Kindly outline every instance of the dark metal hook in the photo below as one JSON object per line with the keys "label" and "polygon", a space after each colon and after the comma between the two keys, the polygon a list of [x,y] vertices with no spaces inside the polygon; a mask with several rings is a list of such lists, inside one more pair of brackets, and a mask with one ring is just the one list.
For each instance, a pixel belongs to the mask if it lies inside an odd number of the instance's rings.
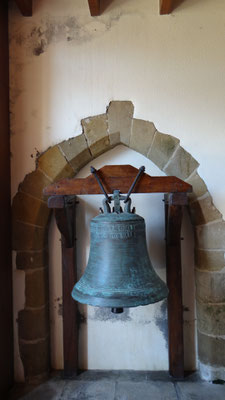
{"label": "dark metal hook", "polygon": [[134,188],[141,176],[145,171],[145,166],[141,166],[139,169],[139,171],[135,179],[130,188],[124,201],[125,204],[128,201],[131,194]]}
{"label": "dark metal hook", "polygon": [[[145,171],[145,167],[143,166],[142,165],[139,169],[138,173],[127,194],[126,199],[125,197],[124,203],[128,202],[129,198],[131,194],[134,189],[134,188],[141,176]],[[102,182],[99,177],[97,173],[97,171],[92,165],[90,168],[91,172],[95,177],[101,189],[105,196],[106,200],[110,203],[111,201],[111,197],[109,197],[104,188]]]}
{"label": "dark metal hook", "polygon": [[102,182],[99,177],[97,173],[97,171],[92,165],[90,168],[91,172],[95,177],[101,189],[105,196],[107,201],[110,203],[111,201],[111,199],[106,192],[103,186]]}

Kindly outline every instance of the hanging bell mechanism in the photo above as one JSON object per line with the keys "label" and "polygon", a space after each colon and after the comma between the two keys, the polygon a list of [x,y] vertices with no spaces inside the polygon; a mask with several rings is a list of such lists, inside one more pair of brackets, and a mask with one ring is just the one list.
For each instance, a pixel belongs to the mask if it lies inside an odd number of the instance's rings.
{"label": "hanging bell mechanism", "polygon": [[[75,285],[72,292],[72,297],[76,300],[81,303],[102,307],[110,307],[113,313],[121,313],[125,307],[136,307],[141,305],[145,305],[157,302],[167,297],[168,291],[166,284],[158,277],[152,266],[147,250],[145,224],[144,218],[134,213],[134,208],[131,212],[131,199],[127,196],[121,195],[119,191],[115,190],[112,197],[107,196],[103,201],[103,209],[100,214],[91,220],[90,228],[91,238],[90,251],[88,263],[84,274],[81,278]],[[123,199],[125,203],[124,210],[122,210],[120,203]],[[112,200],[114,201],[114,208],[109,207]]]}

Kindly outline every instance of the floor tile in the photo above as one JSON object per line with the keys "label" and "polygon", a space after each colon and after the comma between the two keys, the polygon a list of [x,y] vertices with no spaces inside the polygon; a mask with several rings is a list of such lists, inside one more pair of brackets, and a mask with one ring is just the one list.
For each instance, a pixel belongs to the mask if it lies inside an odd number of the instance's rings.
{"label": "floor tile", "polygon": [[61,396],[65,385],[65,381],[57,378],[57,379],[54,378],[43,384],[39,386],[33,390],[28,394],[20,399],[23,400],[61,400]]}
{"label": "floor tile", "polygon": [[115,383],[110,381],[100,381],[94,382],[88,381],[68,381],[64,389],[63,393],[62,400],[114,400],[115,392]]}
{"label": "floor tile", "polygon": [[177,386],[177,391],[180,398],[180,400],[225,400],[225,385],[221,385],[213,384],[205,382],[181,382],[176,384]]}
{"label": "floor tile", "polygon": [[118,382],[116,386],[116,391],[115,400],[177,400],[176,392],[173,384],[169,382],[128,382]]}

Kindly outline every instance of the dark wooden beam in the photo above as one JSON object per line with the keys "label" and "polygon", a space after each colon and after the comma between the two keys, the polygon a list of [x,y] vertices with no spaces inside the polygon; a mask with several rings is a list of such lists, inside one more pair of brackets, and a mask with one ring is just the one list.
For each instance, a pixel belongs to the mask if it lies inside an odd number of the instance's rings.
{"label": "dark wooden beam", "polygon": [[88,0],[91,16],[99,16],[100,14],[100,0]]}
{"label": "dark wooden beam", "polygon": [[16,3],[23,16],[32,16],[32,0],[15,0]]}
{"label": "dark wooden beam", "polygon": [[[109,166],[106,166],[97,171],[103,183],[106,192],[111,194],[115,189],[119,189],[122,193],[127,193],[137,174],[138,170],[132,166],[128,165],[113,165]],[[103,194],[94,176],[92,174],[85,178],[62,179],[56,183],[50,185],[44,189],[44,194],[48,196],[93,194]],[[163,193],[174,192],[192,192],[192,186],[176,177],[169,176],[161,177],[152,177],[144,173],[140,180],[134,188],[134,193],[154,193],[159,192]]]}
{"label": "dark wooden beam", "polygon": [[175,5],[176,1],[177,0],[160,0],[160,13],[161,15],[170,14],[173,10],[176,4]]}

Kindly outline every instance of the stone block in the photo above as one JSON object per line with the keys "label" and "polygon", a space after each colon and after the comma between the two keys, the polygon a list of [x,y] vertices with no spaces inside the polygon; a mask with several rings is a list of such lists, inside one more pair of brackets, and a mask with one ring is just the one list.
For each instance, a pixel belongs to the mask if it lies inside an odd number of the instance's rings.
{"label": "stone block", "polygon": [[223,304],[205,304],[201,302],[197,301],[197,314],[198,328],[202,333],[211,335],[220,336],[224,335],[225,337],[225,303]]}
{"label": "stone block", "polygon": [[196,294],[198,299],[204,303],[225,303],[225,272],[211,272],[196,270]]}
{"label": "stone block", "polygon": [[195,264],[198,269],[213,271],[219,271],[225,267],[225,251],[219,250],[209,250],[195,249]]}
{"label": "stone block", "polygon": [[190,203],[189,208],[192,224],[196,225],[200,225],[208,223],[218,219],[222,220],[222,215],[219,211],[214,205],[212,201],[212,197],[208,194],[207,196],[199,200]]}
{"label": "stone block", "polygon": [[22,251],[17,252],[16,259],[16,263],[17,269],[23,269],[21,270],[27,269],[31,269],[42,268],[47,267],[48,263],[48,251],[44,249],[45,250],[35,251],[30,251],[26,252]]}
{"label": "stone block", "polygon": [[211,223],[212,224],[198,226],[196,229],[196,233],[197,247],[203,249],[214,249],[225,250],[225,221],[217,221],[219,222]]}
{"label": "stone block", "polygon": [[32,343],[20,341],[19,344],[20,349],[20,353],[24,368],[25,378],[28,380],[34,376],[42,374],[47,372],[50,368],[50,352],[49,337],[46,338],[35,343],[31,342]]}
{"label": "stone block", "polygon": [[42,227],[46,226],[48,222],[50,214],[50,210],[44,202],[36,198],[34,198],[27,194],[19,191],[16,195],[13,200],[12,209],[12,219],[15,221],[22,221],[22,222]]}
{"label": "stone block", "polygon": [[223,338],[215,337],[206,335],[202,333],[198,332],[198,348],[199,360],[203,363],[208,364],[212,366],[216,366],[225,367],[225,339]]}
{"label": "stone block", "polygon": [[224,400],[225,394],[225,387],[222,385],[213,385],[210,383],[204,382],[199,382],[176,382],[178,395],[179,400]]}
{"label": "stone block", "polygon": [[70,177],[74,176],[74,170],[63,155],[58,146],[56,145],[50,148],[39,157],[37,161],[38,165],[38,169],[39,169],[51,180],[55,182],[56,181],[60,180],[62,178],[66,177],[70,178]]}
{"label": "stone block", "polygon": [[43,194],[43,189],[47,186],[51,184],[51,180],[46,177],[41,171],[37,169],[31,173],[25,176],[24,180],[19,186],[19,191],[29,194],[41,200],[45,200],[45,198]]}
{"label": "stone block", "polygon": [[31,271],[33,270],[26,271],[25,280],[25,307],[27,308],[31,307],[33,308],[37,308],[45,306],[48,302],[49,301],[48,294],[49,291],[48,286],[48,268],[42,268],[37,270]]}
{"label": "stone block", "polygon": [[207,187],[205,183],[202,178],[201,179],[199,175],[196,171],[195,173],[186,179],[186,182],[192,185],[193,189],[193,192],[188,194],[189,200],[191,201],[195,200],[199,197],[203,196],[207,191]]}
{"label": "stone block", "polygon": [[87,140],[88,145],[90,150],[93,157],[96,157],[101,154],[110,149],[110,144],[108,132],[108,127],[106,114],[101,114],[103,115],[98,115],[94,117],[90,117],[83,120],[81,122],[83,129],[84,134]]}
{"label": "stone block", "polygon": [[163,169],[166,164],[173,154],[175,150],[179,143],[178,139],[170,135],[164,134],[157,131],[156,131],[152,145],[149,152],[148,151],[147,157],[153,162],[161,169]]}
{"label": "stone block", "polygon": [[176,392],[174,386],[171,382],[118,382],[116,388],[116,394],[115,396],[116,400],[138,400],[136,399],[147,400],[151,399],[158,400],[177,400]]}
{"label": "stone block", "polygon": [[18,315],[19,338],[27,341],[32,340],[42,339],[46,337],[49,333],[49,318],[48,305],[38,310],[32,309],[27,310],[25,309],[20,311]]}
{"label": "stone block", "polygon": [[156,129],[153,123],[146,121],[137,119],[133,119],[132,129],[131,133],[130,144],[130,148],[131,148],[140,153],[146,156],[147,156],[148,153],[153,140]]}
{"label": "stone block", "polygon": [[75,172],[76,173],[85,165],[90,161],[91,161],[92,157],[85,138],[84,134],[82,134],[75,137],[62,142],[58,145]]}
{"label": "stone block", "polygon": [[111,148],[112,148],[120,144],[121,144],[120,136],[120,132],[117,132],[113,133],[109,135],[110,143]]}
{"label": "stone block", "polygon": [[122,144],[129,146],[130,142],[131,131],[133,118],[134,108],[133,103],[129,101],[112,101],[109,105],[107,112],[108,122],[108,129],[110,141],[110,145],[114,145],[114,139],[110,136],[116,133],[120,133],[120,140]]}
{"label": "stone block", "polygon": [[12,246],[13,250],[25,250],[23,251],[30,250],[41,250],[46,247],[47,243],[47,230],[41,227],[26,224],[19,221],[13,221],[12,238]]}
{"label": "stone block", "polygon": [[186,151],[181,147],[179,147],[176,152],[167,165],[164,170],[165,171],[167,175],[172,175],[184,180],[186,179],[198,168],[199,164],[191,155],[191,154]]}

